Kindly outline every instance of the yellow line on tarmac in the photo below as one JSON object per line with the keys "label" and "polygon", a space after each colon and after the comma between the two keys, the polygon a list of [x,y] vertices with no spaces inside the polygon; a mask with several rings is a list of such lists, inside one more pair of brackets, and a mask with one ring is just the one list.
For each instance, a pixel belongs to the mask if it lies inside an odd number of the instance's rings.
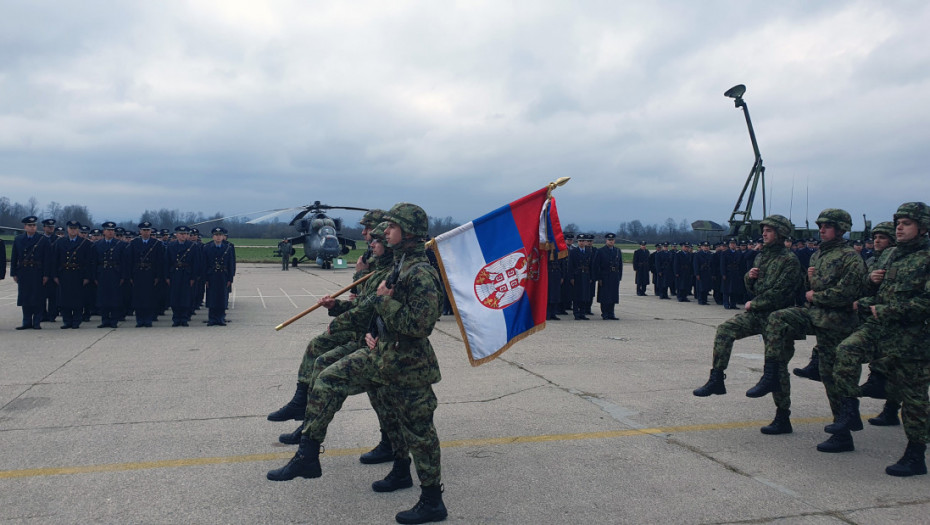
{"label": "yellow line on tarmac", "polygon": [[[578,440],[605,439],[643,435],[685,433],[746,428],[767,424],[769,421],[740,421],[742,422],[719,423],[605,431],[597,432],[469,439],[441,442],[441,448],[455,448]],[[0,471],[0,479],[4,479],[109,472],[116,472],[180,467],[269,461],[289,459],[293,454],[293,450],[284,452],[231,456],[181,459],[68,467],[28,469]],[[367,448],[326,450],[323,455],[333,457],[359,454],[367,451]],[[796,424],[822,423],[831,421],[831,418],[798,418],[791,421]]]}

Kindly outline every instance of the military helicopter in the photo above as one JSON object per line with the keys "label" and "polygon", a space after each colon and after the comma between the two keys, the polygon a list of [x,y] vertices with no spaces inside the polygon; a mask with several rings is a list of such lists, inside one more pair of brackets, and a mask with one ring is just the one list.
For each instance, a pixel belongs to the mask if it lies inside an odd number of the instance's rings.
{"label": "military helicopter", "polygon": [[[292,246],[303,245],[303,256],[292,258],[292,265],[296,267],[301,261],[314,261],[323,269],[332,268],[332,260],[340,255],[344,255],[356,247],[356,242],[339,234],[342,224],[342,218],[330,218],[325,212],[334,209],[362,211],[369,211],[365,208],[344,206],[330,206],[315,200],[313,204],[290,208],[275,210],[268,214],[247,222],[253,224],[287,212],[299,210],[289,224],[296,227],[300,235],[288,238]],[[280,252],[276,250],[274,255],[281,256]]]}

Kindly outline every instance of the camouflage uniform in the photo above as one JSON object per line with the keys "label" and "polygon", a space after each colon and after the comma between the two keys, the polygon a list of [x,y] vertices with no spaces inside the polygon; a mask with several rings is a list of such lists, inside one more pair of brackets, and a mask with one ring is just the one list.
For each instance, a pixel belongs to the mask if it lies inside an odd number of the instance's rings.
{"label": "camouflage uniform", "polygon": [[856,328],[859,319],[851,306],[860,294],[861,284],[865,271],[862,258],[840,238],[820,244],[820,249],[811,257],[811,266],[815,269],[810,281],[810,289],[814,292],[812,301],[804,307],[793,307],[775,312],[769,317],[766,329],[766,359],[773,359],[779,362],[779,379],[782,391],[772,396],[777,406],[784,409],[790,408],[790,382],[786,366],[794,354],[793,341],[805,335],[816,335],[820,361],[820,372],[833,414],[837,415],[840,405],[840,398],[833,380],[833,370],[836,346]]}
{"label": "camouflage uniform", "polygon": [[[837,361],[834,374],[839,394],[847,398],[857,397],[859,393],[858,381],[861,375],[861,363],[876,360],[885,372],[893,389],[903,402],[902,411],[905,432],[909,441],[925,444],[930,442],[930,401],[927,396],[930,383],[930,349],[927,344],[930,334],[927,320],[930,315],[930,241],[924,236],[885,251],[878,265],[886,268],[885,277],[874,296],[860,299],[858,308],[865,318],[863,325],[837,347]],[[875,306],[878,318],[871,317],[870,306]]]}
{"label": "camouflage uniform", "polygon": [[384,321],[386,332],[380,335],[375,349],[360,348],[323,370],[315,380],[308,402],[307,413],[311,419],[305,424],[304,433],[317,442],[324,441],[327,426],[346,397],[370,389],[386,388],[393,409],[399,416],[404,439],[395,445],[395,457],[406,457],[405,446],[412,452],[421,484],[425,486],[439,485],[440,477],[440,459],[439,442],[432,421],[432,414],[437,404],[431,385],[441,379],[438,362],[427,338],[441,313],[441,295],[438,276],[428,263],[423,244],[406,250],[395,250],[395,259],[406,253],[393,296],[378,297],[372,301],[376,312]]}
{"label": "camouflage uniform", "polygon": [[765,247],[755,258],[754,267],[759,268],[759,278],[750,280],[748,273],[743,277],[746,287],[754,296],[749,310],[737,315],[718,326],[714,343],[713,364],[714,368],[727,369],[734,341],[751,335],[762,334],[771,313],[793,303],[793,295],[797,287],[801,284],[798,260],[796,256],[784,247],[783,243],[779,242]]}

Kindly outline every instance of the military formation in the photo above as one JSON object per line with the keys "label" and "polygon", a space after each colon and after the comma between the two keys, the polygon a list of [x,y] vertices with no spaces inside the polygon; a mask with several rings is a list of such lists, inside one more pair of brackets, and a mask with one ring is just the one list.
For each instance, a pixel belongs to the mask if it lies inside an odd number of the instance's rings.
{"label": "military formation", "polygon": [[294,431],[279,435],[279,442],[299,445],[296,453],[285,466],[267,472],[267,479],[274,481],[286,481],[298,478],[318,478],[323,474],[319,457],[329,424],[349,395],[366,393],[377,416],[381,430],[381,441],[375,448],[359,457],[363,464],[393,463],[385,478],[372,482],[373,492],[391,492],[412,487],[411,463],[415,469],[421,486],[420,500],[410,509],[398,513],[395,518],[398,523],[422,523],[444,520],[448,514],[442,498],[440,446],[433,419],[438,402],[431,386],[441,380],[438,361],[428,338],[442,313],[443,293],[439,275],[427,256],[425,241],[429,224],[424,209],[409,203],[398,203],[388,211],[369,210],[360,221],[369,249],[357,262],[355,280],[367,276],[348,301],[326,296],[317,301],[333,318],[326,330],[308,343],[298,369],[296,390],[289,403],[268,415],[270,421],[300,420],[300,425]]}
{"label": "military formation", "polygon": [[129,232],[109,221],[94,229],[73,220],[59,227],[55,219],[42,220],[43,232],[38,231],[38,217],[30,216],[22,219],[24,232],[14,239],[9,272],[18,286],[17,305],[22,308],[22,324],[16,330],[42,329],[42,323],[54,323],[61,316],[61,329],[76,329],[96,315],[100,317],[98,328],[116,328],[134,314],[136,328],[150,327],[171,308],[173,327],[188,326],[192,315],[205,304],[209,311],[208,326],[225,326],[229,295],[236,269],[234,246],[229,242],[225,228],[213,228],[211,242],[201,243],[198,230],[184,226],[175,227],[173,236],[167,229],[158,230],[146,221],[138,224],[139,232]]}
{"label": "military formation", "polygon": [[[824,209],[817,218],[821,243],[810,253],[789,250],[793,224],[780,214],[763,219],[762,247],[740,279],[740,286],[729,282],[733,305],[743,311],[718,326],[713,347],[712,367],[708,381],[692,393],[699,397],[726,394],[725,373],[735,339],[761,334],[766,349],[762,378],[745,395],[753,399],[771,394],[776,407],[775,420],[760,429],[764,435],[792,434],[790,415],[790,377],[787,366],[794,353],[794,341],[815,335],[814,353],[808,366],[794,370],[795,375],[822,382],[833,419],[823,430],[830,436],[815,448],[824,453],[854,452],[852,432],[864,430],[859,410],[859,398],[868,397],[887,400],[882,413],[868,422],[876,426],[904,426],[907,444],[902,458],[885,469],[888,475],[903,477],[926,474],[925,452],[930,436],[930,347],[927,343],[930,338],[930,208],[920,201],[902,204],[893,215],[894,222],[882,222],[874,228],[872,243],[851,244],[842,237],[851,230],[851,214],[841,209]],[[863,364],[869,364],[869,379],[862,385],[858,385]],[[725,257],[720,267],[729,266]]]}

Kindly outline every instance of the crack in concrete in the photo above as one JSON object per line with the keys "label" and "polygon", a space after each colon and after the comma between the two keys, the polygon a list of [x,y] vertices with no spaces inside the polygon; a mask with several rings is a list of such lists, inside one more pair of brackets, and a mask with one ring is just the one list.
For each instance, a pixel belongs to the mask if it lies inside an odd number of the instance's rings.
{"label": "crack in concrete", "polygon": [[54,374],[68,365],[73,361],[112,333],[113,333],[113,330],[108,330],[86,347],[75,354],[45,376],[37,381],[30,384],[29,383],[27,388],[18,394],[18,395],[2,406],[0,406],[0,411],[4,410],[18,400],[35,387],[41,384],[46,384],[46,380]]}

